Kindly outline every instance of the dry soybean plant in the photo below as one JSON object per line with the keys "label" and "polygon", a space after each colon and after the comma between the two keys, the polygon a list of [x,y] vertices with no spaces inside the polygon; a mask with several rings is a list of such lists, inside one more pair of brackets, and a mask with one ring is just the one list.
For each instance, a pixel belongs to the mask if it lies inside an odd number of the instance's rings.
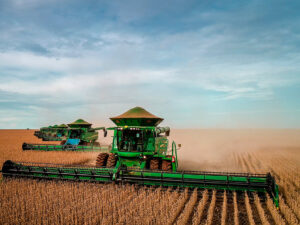
{"label": "dry soybean plant", "polygon": [[259,198],[257,194],[255,192],[254,197],[254,199],[255,205],[258,211],[261,221],[264,225],[270,225],[269,221],[268,221],[264,210],[262,206]]}
{"label": "dry soybean plant", "polygon": [[202,198],[198,205],[196,209],[196,213],[194,215],[192,220],[192,224],[200,224],[203,214],[204,208],[206,205],[208,198],[208,192],[206,189],[203,193]]}
{"label": "dry soybean plant", "polygon": [[197,201],[197,195],[198,190],[196,189],[194,189],[193,194],[191,196],[190,200],[188,202],[185,206],[184,210],[178,219],[176,223],[177,225],[186,224],[187,224],[190,217],[193,212],[194,207]]}
{"label": "dry soybean plant", "polygon": [[179,199],[178,203],[174,209],[173,207],[173,212],[172,212],[170,220],[169,219],[168,224],[174,224],[174,223],[179,215],[180,215],[181,212],[185,206],[185,204],[189,197],[188,190],[189,189],[185,189],[184,194],[180,196],[180,201]]}
{"label": "dry soybean plant", "polygon": [[282,216],[278,212],[278,211],[275,206],[274,207],[273,201],[269,196],[268,194],[267,197],[267,207],[273,218],[276,223],[276,224],[280,224],[281,225],[286,224],[286,223]]}

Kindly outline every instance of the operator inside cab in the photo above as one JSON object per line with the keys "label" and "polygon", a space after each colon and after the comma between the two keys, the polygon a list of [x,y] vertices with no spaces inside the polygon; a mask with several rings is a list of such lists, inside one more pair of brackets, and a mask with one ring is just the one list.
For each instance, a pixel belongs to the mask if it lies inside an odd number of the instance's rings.
{"label": "operator inside cab", "polygon": [[73,139],[79,138],[82,132],[82,130],[78,129],[71,129],[70,134],[70,138]]}
{"label": "operator inside cab", "polygon": [[119,150],[122,151],[143,151],[143,147],[142,132],[141,130],[132,130],[126,129],[122,131],[122,137],[119,144]]}

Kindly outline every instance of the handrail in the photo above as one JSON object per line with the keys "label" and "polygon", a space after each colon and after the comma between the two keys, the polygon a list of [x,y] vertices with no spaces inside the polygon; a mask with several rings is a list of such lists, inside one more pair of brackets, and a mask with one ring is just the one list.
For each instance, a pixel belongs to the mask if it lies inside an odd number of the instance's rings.
{"label": "handrail", "polygon": [[174,156],[174,151],[175,153],[175,157],[176,171],[178,167],[177,154],[177,149],[175,141],[173,141],[172,144],[172,156]]}

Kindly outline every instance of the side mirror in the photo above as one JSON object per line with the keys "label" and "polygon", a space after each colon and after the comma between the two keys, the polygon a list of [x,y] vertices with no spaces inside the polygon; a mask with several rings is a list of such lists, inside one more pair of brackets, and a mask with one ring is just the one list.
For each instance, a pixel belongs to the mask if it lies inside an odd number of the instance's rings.
{"label": "side mirror", "polygon": [[107,135],[107,130],[104,130],[104,137],[108,136]]}

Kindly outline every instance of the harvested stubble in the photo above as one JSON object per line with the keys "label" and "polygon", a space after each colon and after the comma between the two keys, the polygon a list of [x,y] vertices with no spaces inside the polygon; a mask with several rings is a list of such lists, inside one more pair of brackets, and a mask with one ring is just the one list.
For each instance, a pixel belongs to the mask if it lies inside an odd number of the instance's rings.
{"label": "harvested stubble", "polygon": [[202,219],[204,208],[207,202],[208,198],[208,191],[206,190],[203,192],[203,196],[197,207],[196,212],[193,217],[192,222],[194,224],[200,224],[200,223]]}
{"label": "harvested stubble", "polygon": [[239,221],[238,216],[239,213],[238,212],[237,195],[235,191],[233,194],[234,195],[233,199],[234,205],[234,223],[235,225],[239,225]]}
{"label": "harvested stubble", "polygon": [[247,192],[245,192],[245,203],[247,212],[248,218],[250,225],[255,225],[254,218],[253,220],[253,215],[249,200],[249,198]]}
{"label": "harvested stubble", "polygon": [[213,190],[213,193],[210,205],[208,210],[208,214],[206,222],[206,225],[211,225],[213,220],[213,215],[216,202],[216,190]]}
{"label": "harvested stubble", "polygon": [[273,202],[269,196],[268,194],[267,196],[267,207],[273,218],[277,225],[278,224],[282,225],[286,224],[286,223],[282,216],[275,207],[273,203]]}
{"label": "harvested stubble", "polygon": [[259,198],[257,194],[254,195],[255,200],[254,200],[256,208],[257,208],[262,224],[266,225],[270,225],[270,224],[268,220],[264,210],[262,206]]}
{"label": "harvested stubble", "polygon": [[227,193],[228,192],[224,191],[223,200],[222,210],[221,219],[221,225],[225,225],[226,224],[227,210]]}

